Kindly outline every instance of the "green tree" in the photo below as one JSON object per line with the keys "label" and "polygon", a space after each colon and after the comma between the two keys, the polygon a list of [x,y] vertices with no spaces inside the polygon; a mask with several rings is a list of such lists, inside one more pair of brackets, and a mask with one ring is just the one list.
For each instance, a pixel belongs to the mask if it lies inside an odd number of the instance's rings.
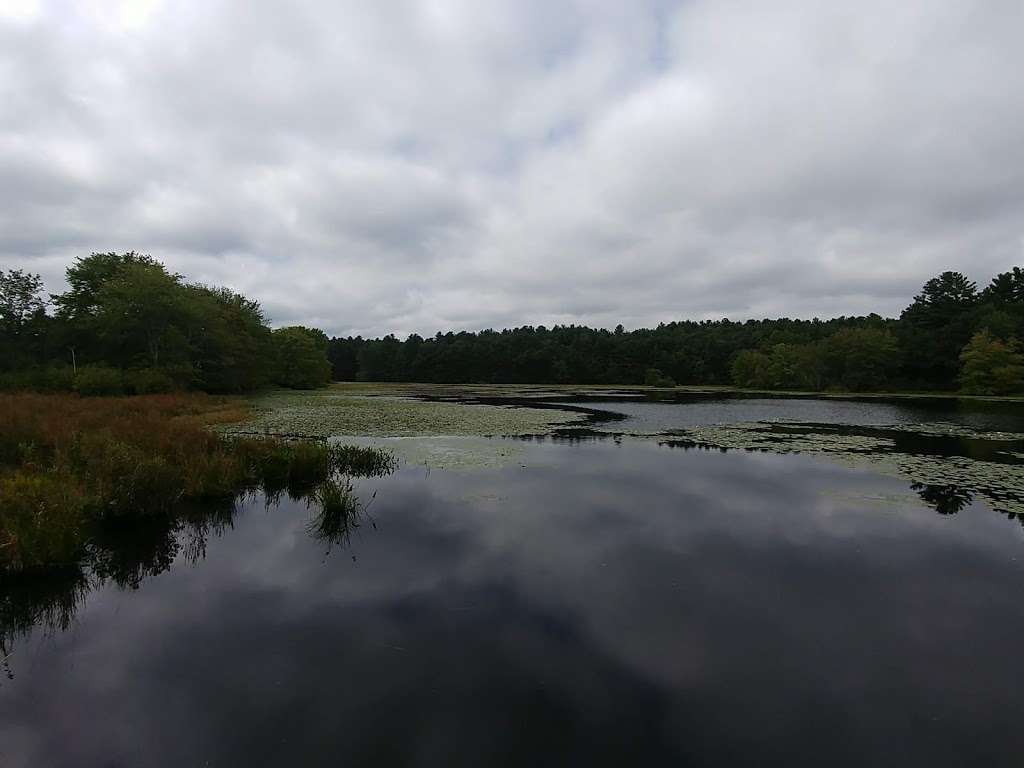
{"label": "green tree", "polygon": [[967,393],[1004,395],[1024,391],[1024,357],[1017,342],[1013,340],[1006,342],[993,337],[986,329],[974,334],[959,356],[962,365],[960,380],[962,390]]}
{"label": "green tree", "polygon": [[770,370],[771,360],[768,355],[756,350],[742,350],[736,356],[731,366],[732,381],[739,387],[762,389],[772,386]]}
{"label": "green tree", "polygon": [[111,278],[104,282],[97,293],[97,305],[93,318],[96,330],[104,342],[106,359],[116,362],[125,367],[191,367],[190,331],[203,322],[197,305],[189,301],[179,275],[170,274],[161,264],[131,263],[125,265]]}
{"label": "green tree", "polygon": [[324,386],[330,382],[331,372],[331,365],[327,357],[327,339],[321,331],[300,326],[293,326],[274,330],[271,335],[275,369],[275,383],[286,387],[300,389],[310,389]]}
{"label": "green tree", "polygon": [[186,289],[187,300],[194,305],[193,314],[202,318],[202,322],[191,330],[189,339],[192,352],[196,386],[208,392],[239,392],[251,390],[271,380],[271,334],[259,303],[226,288],[216,288],[190,284]]}
{"label": "green tree", "polygon": [[0,271],[0,328],[4,333],[17,334],[29,323],[45,311],[46,302],[42,297],[43,284],[40,276],[19,270]]}
{"label": "green tree", "polygon": [[31,364],[41,350],[47,317],[45,313],[46,302],[42,295],[43,284],[39,275],[18,270],[0,271],[0,368],[15,369]]}
{"label": "green tree", "polygon": [[781,389],[819,389],[823,386],[824,360],[820,346],[816,344],[808,344],[802,345],[782,343],[772,347],[769,357],[768,375],[771,387]]}
{"label": "green tree", "polygon": [[959,352],[970,338],[974,328],[973,313],[979,299],[975,283],[960,273],[948,271],[928,281],[909,307],[900,316],[900,345],[902,350],[905,378],[929,388],[948,388],[953,386],[957,376]]}
{"label": "green tree", "polygon": [[900,363],[900,354],[896,337],[888,329],[871,327],[858,328],[844,328],[832,335],[826,342],[826,357],[830,382],[855,391],[887,388]]}
{"label": "green tree", "polygon": [[1024,304],[1024,269],[1015,266],[1010,271],[996,275],[982,293],[981,300],[999,305],[1014,304]]}

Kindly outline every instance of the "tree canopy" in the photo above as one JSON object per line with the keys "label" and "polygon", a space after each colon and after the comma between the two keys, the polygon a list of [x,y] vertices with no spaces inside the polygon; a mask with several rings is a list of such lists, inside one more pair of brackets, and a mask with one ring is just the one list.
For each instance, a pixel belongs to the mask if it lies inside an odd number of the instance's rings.
{"label": "tree canopy", "polygon": [[627,331],[620,325],[611,331],[580,326],[527,326],[499,331],[449,332],[426,338],[413,334],[403,341],[390,335],[377,339],[332,337],[327,348],[335,380],[508,383],[703,384],[734,384],[753,388],[862,391],[896,389],[952,391],[958,387],[962,350],[973,334],[984,327],[1001,340],[1024,337],[1024,271],[1018,268],[995,277],[983,292],[963,274],[948,271],[927,282],[898,320],[873,315],[825,320],[773,319],[744,321],[681,321],[661,324],[656,328]]}
{"label": "tree canopy", "polygon": [[[327,381],[326,335],[304,328],[303,355],[296,354],[296,343],[287,344],[275,338],[258,303],[227,288],[191,284],[148,255],[129,253],[96,253],[77,259],[66,271],[68,290],[53,297],[54,315],[45,315],[40,277],[16,271],[0,274],[0,339],[4,350],[16,349],[18,354],[5,355],[0,367],[17,384],[27,369],[36,369],[35,379],[64,382],[64,368],[71,367],[70,378],[81,390],[109,391],[187,388],[226,393],[248,391],[271,383],[283,386],[320,386]],[[33,344],[26,341],[26,328],[34,328]]]}
{"label": "tree canopy", "polygon": [[167,386],[217,392],[245,392],[269,384],[301,388],[321,386],[330,380],[411,381],[446,383],[583,383],[671,385],[676,384],[734,384],[753,388],[803,390],[964,390],[993,393],[1021,391],[1015,372],[1020,339],[1024,338],[1024,271],[1019,266],[997,276],[981,291],[966,275],[949,271],[927,281],[898,319],[869,316],[806,320],[794,319],[679,321],[628,331],[620,324],[612,331],[575,325],[525,326],[512,329],[438,333],[432,337],[329,338],[318,329],[293,326],[272,330],[258,302],[225,288],[190,283],[148,255],[129,253],[96,253],[76,260],[67,270],[68,290],[52,298],[53,313],[48,315],[40,277],[17,270],[0,273],[0,385],[66,389],[76,376],[95,389],[142,391]]}

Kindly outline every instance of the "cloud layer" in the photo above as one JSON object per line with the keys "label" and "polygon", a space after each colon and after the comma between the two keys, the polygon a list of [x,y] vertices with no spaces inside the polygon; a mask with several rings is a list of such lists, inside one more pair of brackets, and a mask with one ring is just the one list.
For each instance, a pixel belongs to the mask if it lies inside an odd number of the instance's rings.
{"label": "cloud layer", "polygon": [[681,318],[806,316],[899,311],[923,281],[944,268],[961,269],[980,281],[1024,259],[1024,51],[1019,44],[1024,5],[1012,0],[937,0],[763,3],[722,0],[619,2],[410,2],[205,0],[201,2],[16,0],[0,8],[0,263],[41,272],[55,292],[68,261],[93,250],[143,250],[196,280],[226,284],[261,300],[276,324],[301,322],[339,333],[371,334],[563,322],[634,326]]}

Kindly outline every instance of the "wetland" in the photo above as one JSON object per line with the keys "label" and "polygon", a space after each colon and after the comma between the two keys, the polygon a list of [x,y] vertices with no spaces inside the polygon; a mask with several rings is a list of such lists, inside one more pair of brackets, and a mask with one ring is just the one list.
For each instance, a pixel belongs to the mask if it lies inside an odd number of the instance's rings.
{"label": "wetland", "polygon": [[313,489],[249,481],[243,492],[214,500],[191,499],[173,514],[91,531],[79,556],[47,569],[0,575],[0,763],[7,765],[254,765],[786,764],[1016,765],[1024,750],[1021,639],[1024,635],[1024,405],[1009,400],[741,397],[729,392],[571,387],[456,387],[345,385],[307,392],[273,392],[255,397],[244,419],[222,419],[212,426],[225,439],[315,440],[333,450],[337,472]]}

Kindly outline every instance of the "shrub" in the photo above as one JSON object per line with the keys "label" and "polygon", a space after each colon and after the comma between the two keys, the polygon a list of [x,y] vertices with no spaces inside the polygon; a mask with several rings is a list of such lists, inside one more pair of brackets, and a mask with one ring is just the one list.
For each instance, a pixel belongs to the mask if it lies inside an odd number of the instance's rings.
{"label": "shrub", "polygon": [[11,371],[0,374],[0,391],[66,392],[73,390],[74,375],[71,366],[51,366],[15,371]]}
{"label": "shrub", "polygon": [[656,368],[649,368],[645,371],[644,382],[645,386],[662,387],[675,387],[676,383],[672,378],[666,375],[660,370]]}
{"label": "shrub", "polygon": [[104,366],[88,366],[80,369],[74,378],[74,389],[82,396],[107,396],[123,394],[124,389],[124,376],[120,370]]}
{"label": "shrub", "polygon": [[127,382],[134,393],[139,395],[168,393],[177,389],[174,379],[165,370],[153,368],[146,368],[130,372]]}

